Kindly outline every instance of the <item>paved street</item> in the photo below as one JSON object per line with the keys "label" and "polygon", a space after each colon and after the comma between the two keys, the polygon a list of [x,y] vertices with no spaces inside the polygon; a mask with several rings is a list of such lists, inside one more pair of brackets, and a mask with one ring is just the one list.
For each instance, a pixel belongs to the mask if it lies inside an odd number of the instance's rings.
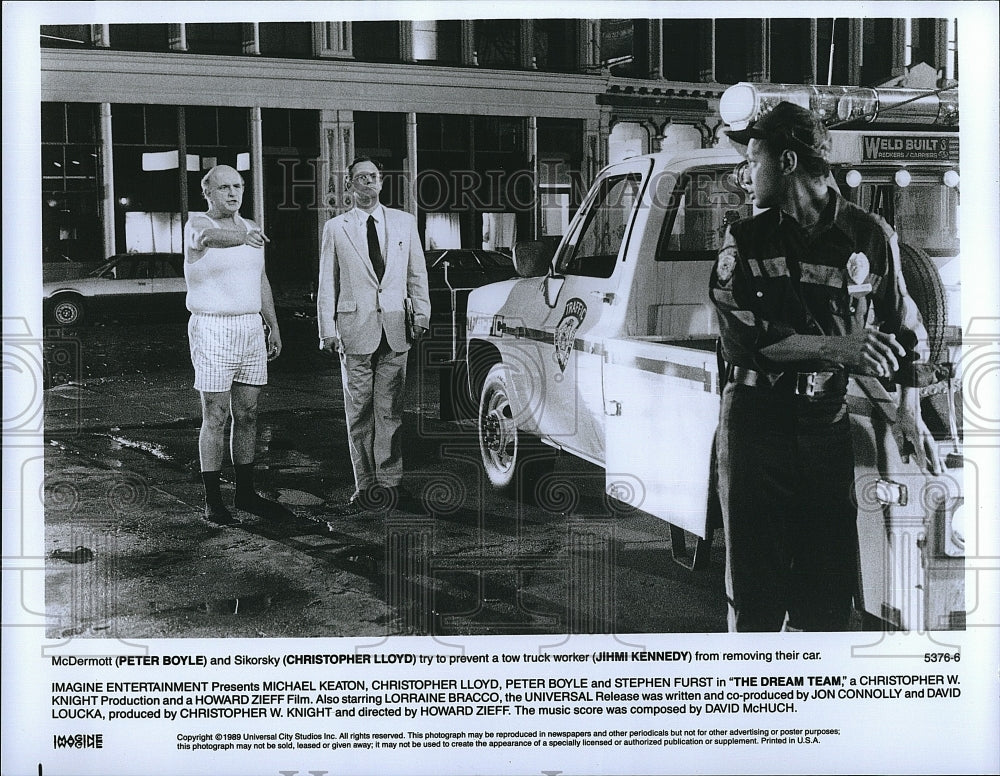
{"label": "paved street", "polygon": [[[671,561],[669,528],[663,521],[604,502],[602,470],[564,455],[545,484],[539,507],[493,494],[482,476],[473,424],[439,420],[437,363],[450,350],[446,337],[438,336],[412,355],[404,428],[405,484],[415,502],[369,515],[345,515],[341,506],[353,490],[338,366],[315,349],[315,322],[300,300],[279,310],[286,351],[275,363],[260,409],[258,441],[259,489],[292,508],[296,520],[276,525],[237,511],[242,525],[222,529],[201,519],[203,499],[197,465],[198,399],[192,387],[184,321],[110,321],[68,332],[51,331],[47,344],[45,500],[49,636],[132,637],[265,637],[683,632],[725,631],[722,546],[717,536],[708,568],[692,572]],[[223,492],[232,495],[231,470],[227,465]]]}

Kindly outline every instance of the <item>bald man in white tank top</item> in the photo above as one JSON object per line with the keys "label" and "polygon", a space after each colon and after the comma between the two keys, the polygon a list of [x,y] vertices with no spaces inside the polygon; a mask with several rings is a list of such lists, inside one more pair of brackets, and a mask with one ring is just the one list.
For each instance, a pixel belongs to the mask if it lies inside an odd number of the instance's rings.
{"label": "bald man in white tank top", "polygon": [[202,423],[199,438],[201,472],[206,492],[205,518],[214,524],[227,525],[237,523],[221,498],[220,480],[225,444],[225,427],[228,416],[232,418],[230,446],[236,481],[235,507],[272,520],[294,516],[286,508],[257,494],[253,484],[257,406],[260,390],[267,382],[267,362],[280,354],[282,345],[270,286],[264,270],[264,244],[269,240],[256,224],[239,216],[245,186],[241,176],[234,168],[220,164],[209,171],[202,180],[202,190],[210,209],[205,213],[192,214],[185,227],[184,250],[188,308],[191,312],[188,329],[192,361],[195,371],[195,388],[201,393]]}

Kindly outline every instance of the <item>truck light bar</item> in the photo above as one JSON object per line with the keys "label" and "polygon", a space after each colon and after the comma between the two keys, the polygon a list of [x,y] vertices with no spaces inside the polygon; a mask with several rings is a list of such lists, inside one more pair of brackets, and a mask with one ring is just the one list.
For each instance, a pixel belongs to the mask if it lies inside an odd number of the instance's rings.
{"label": "truck light bar", "polygon": [[771,84],[741,82],[725,90],[720,100],[720,116],[731,128],[739,130],[758,119],[782,100],[793,103],[816,112],[827,126],[850,122],[862,122],[868,124],[913,124],[943,126],[953,126],[958,124],[958,95],[956,87],[940,91],[903,88],[888,88]]}

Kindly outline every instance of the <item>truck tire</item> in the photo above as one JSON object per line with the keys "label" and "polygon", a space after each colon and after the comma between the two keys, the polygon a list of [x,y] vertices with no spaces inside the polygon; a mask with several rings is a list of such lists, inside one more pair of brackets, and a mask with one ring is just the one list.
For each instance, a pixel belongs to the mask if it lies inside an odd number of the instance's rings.
{"label": "truck tire", "polygon": [[52,323],[59,326],[69,327],[80,325],[84,319],[84,308],[82,299],[74,295],[57,296],[49,305],[49,316]]}
{"label": "truck tire", "polygon": [[900,242],[899,247],[903,277],[909,293],[920,311],[928,336],[931,363],[939,363],[947,360],[947,351],[945,339],[945,331],[947,324],[947,302],[945,289],[936,267],[931,259],[922,249]]}
{"label": "truck tire", "polygon": [[[949,360],[948,344],[946,340],[947,312],[946,292],[936,267],[930,257],[921,249],[901,242],[899,246],[904,279],[909,293],[918,307],[928,334],[929,360],[933,363],[941,363]],[[950,439],[949,398],[946,383],[938,383],[920,389],[923,417],[936,440]],[[958,386],[951,410],[957,420],[957,428],[962,429],[962,386]]]}
{"label": "truck tire", "polygon": [[537,500],[535,491],[538,481],[554,468],[555,454],[552,449],[517,428],[510,402],[507,368],[503,363],[493,364],[487,374],[480,395],[477,424],[479,445],[484,468],[490,483],[494,489],[517,497],[532,504]]}

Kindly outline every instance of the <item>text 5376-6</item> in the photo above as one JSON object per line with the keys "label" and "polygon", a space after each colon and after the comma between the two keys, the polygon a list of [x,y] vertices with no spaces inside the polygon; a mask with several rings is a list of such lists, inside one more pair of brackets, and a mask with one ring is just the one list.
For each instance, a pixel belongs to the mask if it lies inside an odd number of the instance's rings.
{"label": "text 5376-6", "polygon": [[961,652],[928,652],[924,654],[924,662],[934,663],[939,662],[960,662],[961,658]]}

